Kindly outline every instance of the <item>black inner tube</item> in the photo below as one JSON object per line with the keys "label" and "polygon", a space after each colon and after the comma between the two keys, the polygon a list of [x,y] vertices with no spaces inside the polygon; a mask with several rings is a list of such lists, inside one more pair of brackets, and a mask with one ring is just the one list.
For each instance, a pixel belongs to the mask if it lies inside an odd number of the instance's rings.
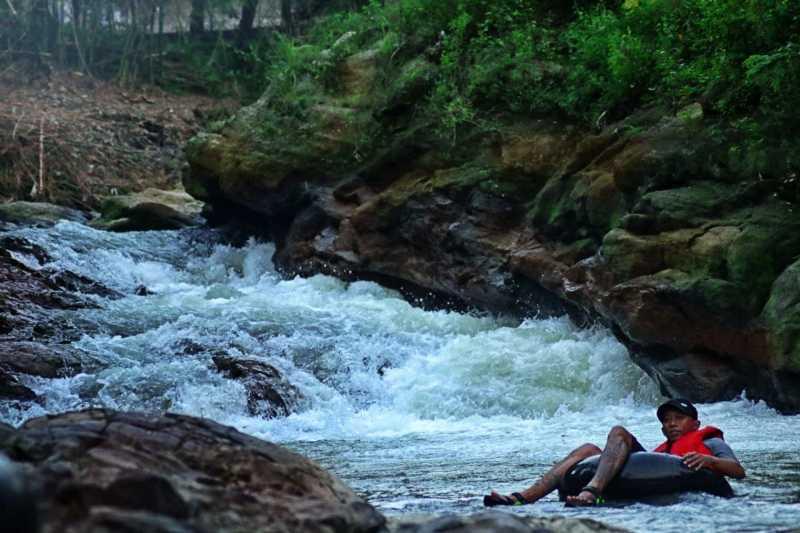
{"label": "black inner tube", "polygon": [[[610,500],[619,499],[630,500],[671,493],[697,491],[728,498],[733,496],[733,491],[725,478],[706,469],[696,471],[687,467],[679,457],[663,453],[645,452],[637,452],[631,454],[620,472],[609,484],[603,492],[603,497]],[[559,497],[563,500],[570,495],[577,495],[583,487],[587,485],[596,471],[600,456],[595,456],[584,460],[573,467],[564,477],[559,488]]]}

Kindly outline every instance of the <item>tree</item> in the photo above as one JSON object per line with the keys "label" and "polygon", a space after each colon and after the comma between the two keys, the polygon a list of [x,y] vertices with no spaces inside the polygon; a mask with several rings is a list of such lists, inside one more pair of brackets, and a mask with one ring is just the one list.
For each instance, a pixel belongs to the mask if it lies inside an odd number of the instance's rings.
{"label": "tree", "polygon": [[195,34],[201,34],[204,30],[205,13],[208,5],[208,0],[192,0],[191,6],[190,23],[190,33]]}
{"label": "tree", "polygon": [[239,30],[243,37],[252,31],[255,18],[259,1],[260,0],[245,0],[243,4],[239,24]]}

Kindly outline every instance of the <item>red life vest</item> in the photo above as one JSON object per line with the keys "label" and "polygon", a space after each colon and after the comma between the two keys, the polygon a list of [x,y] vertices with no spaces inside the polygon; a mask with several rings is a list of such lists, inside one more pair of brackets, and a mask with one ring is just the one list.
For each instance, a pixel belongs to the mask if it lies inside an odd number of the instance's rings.
{"label": "red life vest", "polygon": [[682,456],[690,452],[695,452],[707,455],[713,455],[710,449],[704,443],[705,440],[712,438],[723,438],[723,432],[714,426],[706,426],[706,427],[686,433],[673,442],[666,441],[657,447],[653,452],[668,453],[673,455]]}

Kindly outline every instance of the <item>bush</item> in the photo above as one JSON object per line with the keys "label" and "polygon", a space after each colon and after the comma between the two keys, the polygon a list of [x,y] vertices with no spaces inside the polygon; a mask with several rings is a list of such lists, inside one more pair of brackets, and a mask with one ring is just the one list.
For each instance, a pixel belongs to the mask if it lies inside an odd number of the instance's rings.
{"label": "bush", "polygon": [[[427,114],[435,120],[442,136],[454,140],[459,129],[505,112],[563,115],[593,124],[603,115],[609,120],[620,119],[638,106],[655,104],[675,110],[699,100],[707,113],[736,125],[749,144],[749,151],[756,154],[759,139],[775,138],[780,130],[797,139],[800,127],[800,21],[800,2],[794,0],[555,0],[373,0],[359,11],[334,13],[312,28],[303,44],[280,39],[265,64],[264,74],[272,87],[288,89],[303,78],[327,85],[341,59],[382,39],[393,48],[386,55],[397,64],[424,51],[430,59],[438,60],[438,71],[427,101]],[[391,83],[392,65],[387,64],[387,83]],[[798,153],[787,145],[786,153]]]}

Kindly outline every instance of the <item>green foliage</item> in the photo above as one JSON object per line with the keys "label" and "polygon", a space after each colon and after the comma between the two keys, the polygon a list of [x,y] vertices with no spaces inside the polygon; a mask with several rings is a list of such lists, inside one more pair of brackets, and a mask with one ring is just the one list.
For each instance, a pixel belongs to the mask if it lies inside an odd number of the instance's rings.
{"label": "green foliage", "polygon": [[[620,119],[639,106],[655,104],[676,111],[693,102],[701,102],[705,116],[735,125],[739,138],[731,156],[740,158],[751,173],[772,165],[785,175],[800,165],[800,114],[800,2],[794,0],[557,0],[372,0],[360,10],[336,12],[313,26],[302,42],[279,38],[265,56],[254,50],[251,60],[277,105],[297,108],[310,93],[312,84],[335,93],[338,65],[350,55],[381,43],[383,82],[388,92],[401,74],[399,66],[422,54],[436,65],[433,82],[424,102],[426,116],[431,117],[442,137],[455,143],[462,129],[470,129],[506,112],[561,115],[592,124]],[[780,154],[767,153],[765,146],[778,144]]]}

